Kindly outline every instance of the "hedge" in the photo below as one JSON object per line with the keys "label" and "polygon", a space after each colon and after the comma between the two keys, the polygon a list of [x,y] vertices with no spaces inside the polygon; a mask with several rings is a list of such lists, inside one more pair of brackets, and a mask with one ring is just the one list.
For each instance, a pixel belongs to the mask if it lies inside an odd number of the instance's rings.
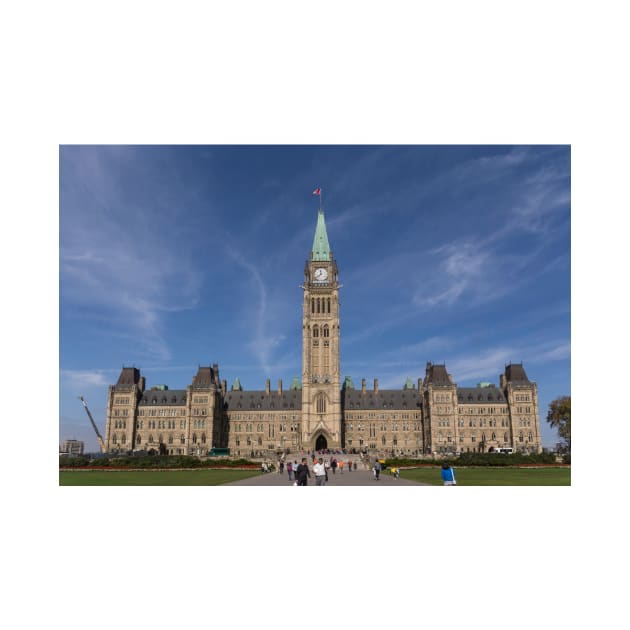
{"label": "hedge", "polygon": [[105,468],[109,467],[116,468],[146,468],[151,469],[158,468],[163,469],[194,468],[217,468],[260,467],[260,464],[244,459],[207,459],[202,460],[196,457],[184,456],[155,456],[133,457],[128,456],[114,457],[101,457],[92,459],[85,457],[69,457],[59,456],[59,466],[65,468]]}
{"label": "hedge", "polygon": [[511,466],[527,464],[556,464],[556,456],[551,453],[532,454],[528,455],[518,454],[478,453],[463,453],[456,457],[446,457],[434,460],[430,459],[416,459],[402,458],[386,459],[385,463],[385,467],[403,467],[429,465],[440,465],[444,462],[454,466]]}

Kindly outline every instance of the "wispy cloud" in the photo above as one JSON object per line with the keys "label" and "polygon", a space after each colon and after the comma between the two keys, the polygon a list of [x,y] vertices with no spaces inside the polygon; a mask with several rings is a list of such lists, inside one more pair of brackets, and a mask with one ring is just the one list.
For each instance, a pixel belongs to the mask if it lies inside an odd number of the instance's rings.
{"label": "wispy cloud", "polygon": [[[108,153],[84,150],[79,154],[65,154],[60,187],[62,199],[60,259],[60,284],[65,308],[80,308],[84,318],[91,312],[95,313],[94,320],[102,329],[105,318],[109,328],[128,332],[145,356],[167,361],[171,354],[163,334],[163,321],[165,314],[194,307],[197,302],[202,276],[192,263],[188,251],[173,240],[173,225],[159,198],[148,192],[143,199],[131,199],[125,193],[120,181],[113,176],[107,167]],[[123,152],[125,163],[129,166],[130,155]]]}
{"label": "wispy cloud", "polygon": [[112,379],[115,374],[115,370],[72,370],[62,369],[60,372],[61,379],[68,385],[73,388],[90,387],[103,387],[112,383]]}
{"label": "wispy cloud", "polygon": [[268,293],[267,288],[259,269],[242,254],[232,243],[226,246],[226,254],[247,272],[258,296],[258,304],[253,308],[248,308],[247,312],[254,317],[253,337],[247,345],[256,358],[266,374],[270,374],[271,357],[273,350],[277,348],[286,337],[281,334],[268,334],[267,327]]}

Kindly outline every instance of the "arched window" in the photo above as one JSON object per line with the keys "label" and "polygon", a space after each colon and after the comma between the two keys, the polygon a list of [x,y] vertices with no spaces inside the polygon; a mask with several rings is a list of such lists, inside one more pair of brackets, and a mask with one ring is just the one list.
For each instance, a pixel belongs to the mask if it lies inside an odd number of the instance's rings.
{"label": "arched window", "polygon": [[508,432],[504,433],[504,440],[503,440],[506,444],[508,441],[508,433],[506,433]]}
{"label": "arched window", "polygon": [[192,443],[195,444],[197,443],[197,435],[195,434],[193,434],[192,439]]}
{"label": "arched window", "polygon": [[137,444],[140,444],[141,442],[141,437],[139,434],[137,437],[136,443],[137,441]]}
{"label": "arched window", "polygon": [[316,405],[317,413],[321,414],[326,413],[326,399],[325,395],[322,393],[320,394],[319,394],[316,401]]}
{"label": "arched window", "polygon": [[126,442],[126,436],[123,434],[121,438],[121,444],[125,444]]}
{"label": "arched window", "polygon": [[322,312],[320,310],[320,298],[317,298],[317,313],[318,313]]}
{"label": "arched window", "polygon": [[317,325],[316,324],[313,328],[313,337],[315,338],[319,337],[319,329]]}
{"label": "arched window", "polygon": [[201,443],[204,444],[206,443],[206,435],[204,432],[201,436]]}
{"label": "arched window", "polygon": [[326,338],[329,337],[329,329],[327,325],[324,325],[322,332],[322,336]]}
{"label": "arched window", "polygon": [[327,311],[330,315],[331,309],[331,301],[329,297],[327,300]]}
{"label": "arched window", "polygon": [[154,441],[153,436],[154,435],[150,434],[148,439],[149,443],[153,443]]}
{"label": "arched window", "polygon": [[185,438],[184,434],[181,434],[180,438],[180,442],[181,444],[185,444]]}
{"label": "arched window", "polygon": [[171,435],[169,435],[168,439],[168,443],[171,444],[173,444],[173,436]]}
{"label": "arched window", "polygon": [[117,437],[115,433],[112,438],[112,442],[113,444],[117,444]]}
{"label": "arched window", "polygon": [[315,313],[315,300],[313,297],[311,300],[311,312],[314,313]]}

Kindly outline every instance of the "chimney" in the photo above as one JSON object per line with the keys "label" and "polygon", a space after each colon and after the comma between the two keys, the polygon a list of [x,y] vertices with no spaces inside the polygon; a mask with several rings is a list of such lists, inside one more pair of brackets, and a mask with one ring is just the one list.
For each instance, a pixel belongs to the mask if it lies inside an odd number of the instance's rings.
{"label": "chimney", "polygon": [[364,377],[362,380],[362,390],[361,388],[362,394],[364,394],[366,393],[366,380]]}
{"label": "chimney", "polygon": [[418,390],[419,392],[422,391],[422,379],[420,378],[418,378]]}
{"label": "chimney", "polygon": [[281,396],[282,396],[283,390],[282,383],[282,379],[279,379],[278,382],[278,395]]}
{"label": "chimney", "polygon": [[266,394],[269,395],[270,393],[270,379],[266,379]]}
{"label": "chimney", "polygon": [[226,380],[222,380],[221,383],[221,390],[223,394],[226,394],[227,388],[227,384]]}
{"label": "chimney", "polygon": [[378,394],[378,380],[376,377],[374,380],[374,393],[377,394]]}

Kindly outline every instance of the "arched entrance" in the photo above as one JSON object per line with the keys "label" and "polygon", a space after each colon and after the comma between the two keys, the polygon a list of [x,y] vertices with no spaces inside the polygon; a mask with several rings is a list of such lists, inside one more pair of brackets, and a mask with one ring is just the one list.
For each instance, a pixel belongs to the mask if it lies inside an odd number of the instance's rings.
{"label": "arched entrance", "polygon": [[315,445],[315,450],[318,450],[316,451],[327,449],[327,441],[324,435],[320,435],[317,439]]}

